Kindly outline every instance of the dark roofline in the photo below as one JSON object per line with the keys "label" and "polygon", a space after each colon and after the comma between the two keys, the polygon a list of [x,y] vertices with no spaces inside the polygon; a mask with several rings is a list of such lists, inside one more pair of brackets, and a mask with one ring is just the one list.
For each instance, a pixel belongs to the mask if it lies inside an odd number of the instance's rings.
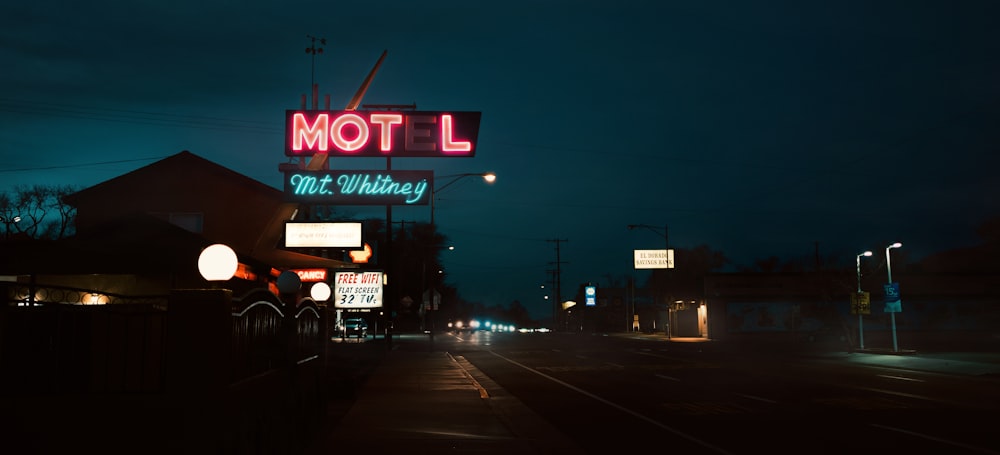
{"label": "dark roofline", "polygon": [[259,187],[260,191],[265,191],[273,193],[281,193],[282,191],[278,189],[195,154],[187,150],[182,151],[129,172],[112,178],[63,197],[65,202],[73,206],[79,198],[85,198],[88,194],[112,185],[118,182],[157,166],[161,166],[165,163],[176,161],[183,163],[187,162],[190,165],[212,168],[230,176],[234,180],[242,184]]}

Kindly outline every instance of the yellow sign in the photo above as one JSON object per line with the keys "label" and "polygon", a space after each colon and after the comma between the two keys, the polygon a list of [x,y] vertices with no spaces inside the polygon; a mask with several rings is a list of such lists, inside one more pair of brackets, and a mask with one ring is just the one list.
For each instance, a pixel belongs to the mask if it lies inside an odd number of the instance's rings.
{"label": "yellow sign", "polygon": [[864,292],[852,293],[851,298],[851,314],[871,315],[871,311],[870,296],[869,292],[865,291]]}

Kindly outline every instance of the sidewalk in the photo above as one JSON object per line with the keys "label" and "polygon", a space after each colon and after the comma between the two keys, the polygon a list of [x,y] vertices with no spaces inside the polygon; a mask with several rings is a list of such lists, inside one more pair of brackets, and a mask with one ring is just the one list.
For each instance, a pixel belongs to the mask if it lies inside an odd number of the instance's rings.
{"label": "sidewalk", "polygon": [[[482,454],[573,454],[582,452],[575,444],[465,360],[440,351],[409,351],[389,350],[358,392],[357,399],[340,419],[331,419],[320,429],[316,440],[304,453],[310,455],[359,452],[368,453],[439,453],[446,452]],[[944,353],[922,354],[914,352],[898,353],[869,352],[830,352],[808,355],[827,361],[861,363],[888,367],[966,375],[1000,375],[1000,353]],[[693,341],[653,336],[667,343],[690,343]]]}
{"label": "sidewalk", "polygon": [[[874,348],[860,349],[851,352],[833,347],[826,346],[815,349],[802,351],[798,355],[848,363],[858,363],[886,367],[952,374],[978,376],[1000,376],[1000,353],[987,350],[973,351],[962,350],[924,351],[909,349]],[[715,345],[724,346],[723,342],[719,342],[698,338],[668,338],[661,333],[649,334],[632,333],[627,335],[659,340],[666,343],[703,344],[707,347]]]}
{"label": "sidewalk", "polygon": [[[306,455],[341,453],[411,453],[537,454],[560,454],[581,453],[575,445],[516,399],[508,395],[462,358],[455,358],[445,352],[422,352],[390,350],[362,387],[355,403],[339,421],[330,422],[320,430],[319,439],[305,451]],[[497,393],[491,396],[487,389]]]}
{"label": "sidewalk", "polygon": [[824,356],[826,359],[880,366],[884,367],[962,375],[979,376],[1000,376],[1000,353],[976,352],[944,352],[924,353],[902,350],[894,352],[890,349],[881,350],[868,349],[857,351],[853,353],[831,353]]}

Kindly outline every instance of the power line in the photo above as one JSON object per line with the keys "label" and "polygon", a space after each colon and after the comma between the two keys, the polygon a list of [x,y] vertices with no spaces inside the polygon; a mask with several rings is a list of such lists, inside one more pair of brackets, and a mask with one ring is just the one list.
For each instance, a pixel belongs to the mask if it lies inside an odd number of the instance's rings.
{"label": "power line", "polygon": [[145,111],[77,106],[0,98],[0,112],[8,112],[19,114],[81,119],[111,122],[160,126],[236,131],[271,134],[284,132],[282,128],[275,128],[272,123],[207,116],[181,115]]}
{"label": "power line", "polygon": [[78,168],[80,167],[113,164],[117,164],[133,162],[158,160],[166,158],[166,156],[160,156],[156,157],[141,158],[88,163],[79,164],[59,165],[35,167],[10,169],[0,169],[0,173],[11,172],[15,172],[36,171],[57,169],[72,168]]}

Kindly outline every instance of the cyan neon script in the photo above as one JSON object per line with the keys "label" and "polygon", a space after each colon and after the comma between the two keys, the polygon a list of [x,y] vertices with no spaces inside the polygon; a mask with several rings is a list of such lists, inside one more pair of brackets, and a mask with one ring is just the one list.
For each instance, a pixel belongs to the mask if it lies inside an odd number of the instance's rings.
{"label": "cyan neon script", "polygon": [[295,200],[322,203],[353,205],[425,205],[429,203],[430,190],[433,180],[433,171],[300,171],[285,173],[285,195]]}
{"label": "cyan neon script", "polygon": [[427,157],[473,157],[475,152],[481,112],[393,112],[290,110],[286,112],[286,156],[301,156],[323,153],[340,156]]}

